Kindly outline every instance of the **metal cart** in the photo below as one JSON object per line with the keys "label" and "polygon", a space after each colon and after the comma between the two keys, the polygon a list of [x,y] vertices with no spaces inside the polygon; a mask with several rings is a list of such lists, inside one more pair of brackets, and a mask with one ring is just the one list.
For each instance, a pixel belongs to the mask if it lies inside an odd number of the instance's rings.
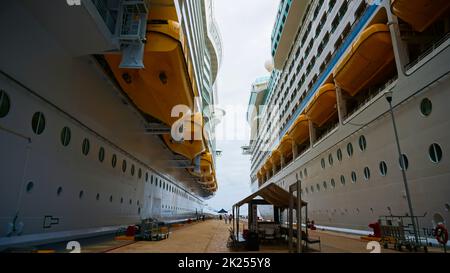
{"label": "metal cart", "polygon": [[169,226],[162,222],[158,222],[153,220],[154,219],[146,219],[148,220],[143,220],[140,226],[139,225],[140,231],[136,236],[136,240],[151,241],[157,241],[169,238],[170,231]]}
{"label": "metal cart", "polygon": [[[410,251],[417,251],[422,248],[426,252],[428,251],[427,244],[428,246],[428,241],[425,234],[421,233],[418,219],[424,217],[414,216],[396,216],[390,215],[380,217],[379,221],[381,230],[381,239],[380,243],[384,248],[388,248],[392,245],[396,250],[402,251],[403,247]],[[416,221],[415,222],[417,233],[417,242],[414,234],[414,230],[412,221]]]}

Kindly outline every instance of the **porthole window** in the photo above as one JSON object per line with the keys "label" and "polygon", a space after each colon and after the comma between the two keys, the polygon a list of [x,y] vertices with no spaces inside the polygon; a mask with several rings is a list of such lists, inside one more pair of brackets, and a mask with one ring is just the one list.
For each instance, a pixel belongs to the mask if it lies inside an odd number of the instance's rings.
{"label": "porthole window", "polygon": [[9,97],[4,90],[0,90],[0,118],[4,118],[9,112],[10,110],[10,99]]}
{"label": "porthole window", "polygon": [[352,171],[351,176],[352,182],[355,183],[357,182],[357,177],[356,172]]}
{"label": "porthole window", "polygon": [[332,178],[330,183],[332,188],[335,188],[336,186],[335,180],[333,179]]}
{"label": "porthole window", "polygon": [[332,154],[330,154],[328,158],[328,159],[330,166],[332,166],[334,162],[334,160]]}
{"label": "porthole window", "polygon": [[42,134],[45,128],[46,122],[44,114],[40,112],[37,112],[33,115],[32,120],[32,128],[34,133],[38,135]]}
{"label": "porthole window", "polygon": [[409,166],[409,162],[408,158],[404,153],[399,159],[399,165],[401,170],[406,170],[404,171],[408,170]]}
{"label": "porthole window", "polygon": [[62,194],[63,190],[63,188],[62,187],[58,187],[57,192],[57,196],[60,196]]}
{"label": "porthole window", "polygon": [[324,189],[327,189],[328,186],[326,181],[324,181],[323,184]]}
{"label": "porthole window", "polygon": [[100,199],[100,195],[101,194],[97,193],[96,198],[97,201],[101,200]]}
{"label": "porthole window", "polygon": [[102,146],[99,150],[99,160],[100,162],[104,162],[105,156],[105,150]]}
{"label": "porthole window", "polygon": [[90,143],[88,139],[84,139],[83,142],[82,147],[82,151],[83,155],[87,156],[89,153],[90,147]]}
{"label": "porthole window", "polygon": [[337,157],[340,162],[341,162],[343,158],[342,154],[342,150],[340,149],[338,149],[337,152]]}
{"label": "porthole window", "polygon": [[344,175],[341,175],[340,178],[341,184],[344,185],[346,184],[346,180]]}
{"label": "porthole window", "polygon": [[361,136],[359,139],[359,146],[361,151],[365,151],[367,148],[367,142],[365,136]]}
{"label": "porthole window", "polygon": [[303,172],[300,171],[300,179],[303,179]]}
{"label": "porthole window", "polygon": [[138,174],[138,178],[141,179],[142,177],[142,171],[139,167]]}
{"label": "porthole window", "polygon": [[132,205],[132,199],[129,200],[129,205]]}
{"label": "porthole window", "polygon": [[122,205],[124,201],[123,197],[121,197],[120,202]]}
{"label": "porthole window", "polygon": [[142,213],[141,212],[141,208],[139,206],[138,210],[138,214]]}
{"label": "porthole window", "polygon": [[109,199],[110,203],[114,202],[113,201],[113,196],[111,195]]}
{"label": "porthole window", "polygon": [[304,176],[306,179],[308,175],[306,167],[304,170]]}
{"label": "porthole window", "polygon": [[370,178],[370,169],[367,167],[365,167],[364,170],[364,178],[367,182]]}
{"label": "porthole window", "polygon": [[386,162],[382,161],[379,165],[380,173],[382,176],[386,176],[387,174],[387,166]]}
{"label": "porthole window", "polygon": [[350,143],[348,143],[347,148],[347,153],[349,157],[352,157],[353,155],[354,150],[353,149],[353,145]]}
{"label": "porthole window", "polygon": [[27,193],[31,193],[34,187],[34,183],[31,181],[27,183],[26,187],[26,191]]}
{"label": "porthole window", "polygon": [[65,126],[62,130],[61,135],[61,142],[64,147],[67,147],[69,145],[71,138],[71,132],[70,128],[66,127]]}
{"label": "porthole window", "polygon": [[318,192],[320,192],[320,185],[318,183],[316,186]]}
{"label": "porthole window", "polygon": [[432,110],[432,102],[427,98],[426,98],[422,100],[420,107],[421,113],[425,116],[429,116],[431,114]]}
{"label": "porthole window", "polygon": [[148,182],[148,173],[145,173],[145,181]]}
{"label": "porthole window", "polygon": [[113,168],[115,168],[117,164],[117,156],[114,154],[112,157],[111,163]]}
{"label": "porthole window", "polygon": [[322,157],[321,161],[321,165],[322,169],[325,169],[325,161]]}
{"label": "porthole window", "polygon": [[134,176],[135,172],[135,168],[134,164],[132,164],[131,169],[131,175]]}
{"label": "porthole window", "polygon": [[440,145],[439,145],[435,143],[429,147],[429,154],[431,161],[435,163],[439,163],[442,159],[443,154]]}
{"label": "porthole window", "polygon": [[79,194],[79,199],[82,199],[84,196],[84,191],[80,191]]}
{"label": "porthole window", "polygon": [[153,175],[152,176],[151,174],[150,181],[153,186]]}
{"label": "porthole window", "polygon": [[310,188],[312,194],[314,191],[314,187],[312,186]]}
{"label": "porthole window", "polygon": [[122,169],[123,173],[125,173],[127,168],[127,164],[126,160],[123,160],[122,163]]}

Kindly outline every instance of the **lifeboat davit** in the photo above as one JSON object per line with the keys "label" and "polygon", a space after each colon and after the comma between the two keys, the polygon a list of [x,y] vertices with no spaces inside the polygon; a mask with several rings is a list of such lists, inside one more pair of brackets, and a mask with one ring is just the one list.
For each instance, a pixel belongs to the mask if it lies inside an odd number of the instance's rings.
{"label": "lifeboat davit", "polygon": [[415,31],[422,32],[426,29],[433,23],[442,16],[449,10],[450,6],[450,0],[391,0],[391,5],[393,13],[404,21],[410,24]]}
{"label": "lifeboat davit", "polygon": [[366,29],[352,46],[350,51],[337,67],[334,73],[334,79],[337,85],[349,94],[353,96],[366,87],[378,83],[381,79],[385,79],[387,74],[391,74],[394,61],[394,55],[391,37],[388,26],[384,24],[374,24]]}
{"label": "lifeboat davit", "polygon": [[309,120],[307,116],[305,115],[300,115],[297,119],[292,127],[288,133],[289,138],[296,142],[298,144],[300,144],[306,141],[310,137],[309,132]]}

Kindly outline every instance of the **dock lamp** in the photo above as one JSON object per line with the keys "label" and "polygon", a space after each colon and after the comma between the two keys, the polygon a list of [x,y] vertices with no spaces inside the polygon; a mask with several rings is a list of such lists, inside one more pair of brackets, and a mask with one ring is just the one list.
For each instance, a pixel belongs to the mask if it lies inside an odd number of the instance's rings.
{"label": "dock lamp", "polygon": [[408,184],[406,173],[406,165],[404,159],[403,154],[401,150],[396,123],[392,104],[393,92],[389,90],[389,91],[385,92],[384,95],[386,99],[389,104],[389,110],[391,117],[393,125],[396,143],[398,151],[400,161],[403,180],[409,209],[409,212],[411,219],[414,232],[415,242],[416,242],[416,246],[419,245],[419,241],[418,236],[416,224],[414,217],[413,209],[410,194]]}

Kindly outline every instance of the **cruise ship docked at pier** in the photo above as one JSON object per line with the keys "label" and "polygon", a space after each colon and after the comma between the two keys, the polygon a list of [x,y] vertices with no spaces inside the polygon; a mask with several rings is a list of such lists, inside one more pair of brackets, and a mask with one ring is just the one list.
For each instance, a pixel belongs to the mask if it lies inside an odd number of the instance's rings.
{"label": "cruise ship docked at pier", "polygon": [[[312,1],[282,0],[272,35],[273,68],[270,77],[257,80],[253,86],[247,118],[252,128],[252,136],[249,147],[251,155],[251,185],[253,192],[273,182],[286,189],[298,179],[302,184],[302,197],[310,205],[308,218],[320,226],[358,231],[369,231],[368,225],[378,220],[380,216],[393,215],[404,216],[409,214],[407,199],[401,169],[405,169],[414,213],[419,219],[420,228],[429,231],[439,223],[448,224],[450,220],[450,122],[449,118],[450,88],[450,2],[425,0],[385,0],[377,1],[351,0],[316,0]],[[399,142],[403,155],[399,156],[386,94],[392,94],[392,103],[399,134]],[[260,207],[263,216],[268,215],[268,208]]]}
{"label": "cruise ship docked at pier", "polygon": [[[215,82],[221,61],[221,40],[213,15],[212,1],[206,0],[88,0],[74,1],[52,0],[7,0],[0,3],[0,32],[3,37],[0,52],[0,248],[44,243],[97,235],[116,231],[118,227],[139,223],[143,219],[154,218],[165,221],[175,221],[198,217],[203,213],[205,199],[212,197],[219,188],[215,174],[216,145],[213,137],[217,94]],[[171,109],[177,105],[184,105],[187,109],[185,120],[177,127],[182,114],[172,115]],[[181,138],[173,139],[172,128],[182,134]],[[195,133],[197,138],[188,138]]]}

